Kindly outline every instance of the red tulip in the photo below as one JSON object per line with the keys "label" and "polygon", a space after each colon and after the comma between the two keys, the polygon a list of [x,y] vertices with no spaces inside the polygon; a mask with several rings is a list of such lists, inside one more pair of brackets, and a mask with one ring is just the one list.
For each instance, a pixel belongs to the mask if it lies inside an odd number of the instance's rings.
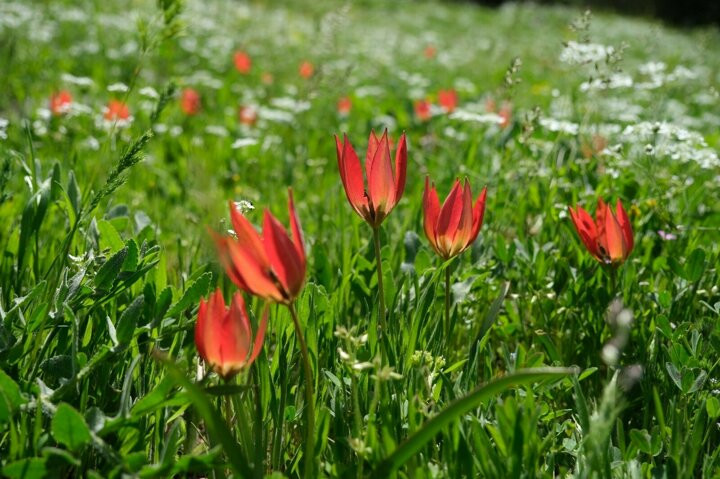
{"label": "red tulip", "polygon": [[404,191],[405,186],[407,162],[407,149],[405,133],[400,137],[395,155],[395,172],[393,173],[387,129],[379,141],[373,130],[370,135],[365,164],[368,185],[366,190],[363,176],[363,172],[358,157],[345,134],[343,142],[335,135],[339,171],[348,200],[357,213],[373,227],[377,228],[393,209],[400,199]]}
{"label": "red tulip", "polygon": [[262,236],[258,233],[250,222],[237,209],[231,201],[230,206],[231,219],[237,238],[216,235],[216,244],[223,264],[230,279],[240,288],[254,295],[273,301],[288,304],[297,297],[303,286],[306,270],[306,259],[301,231],[295,210],[291,191],[289,189],[289,199],[288,203],[292,240],[279,221],[266,209],[264,215]]}
{"label": "red tulip", "polygon": [[458,103],[458,97],[457,93],[453,88],[448,90],[440,90],[438,93],[438,102],[443,109],[448,113],[452,113],[455,109]]}
{"label": "red tulip", "polygon": [[598,202],[595,221],[583,208],[578,206],[575,211],[569,206],[571,218],[580,237],[585,246],[594,258],[604,264],[609,264],[615,267],[624,262],[628,257],[634,246],[633,234],[629,219],[619,198],[616,205],[616,215],[612,212],[609,206],[600,198]]}
{"label": "red tulip", "polygon": [[234,63],[237,70],[239,72],[242,74],[248,74],[251,69],[252,63],[251,59],[249,55],[243,51],[237,51],[234,55]]}
{"label": "red tulip", "polygon": [[248,106],[240,106],[238,113],[239,121],[243,124],[250,126],[252,126],[256,123],[257,119],[257,113],[254,107]]}
{"label": "red tulip", "polygon": [[352,100],[348,97],[343,97],[338,100],[337,105],[337,110],[340,115],[347,115],[350,113],[352,106]]}
{"label": "red tulip", "polygon": [[130,117],[130,113],[128,107],[124,102],[117,100],[110,100],[104,111],[104,118],[109,121],[119,121],[126,120]]}
{"label": "red tulip", "polygon": [[183,112],[187,115],[191,116],[196,114],[200,111],[201,103],[200,97],[199,93],[195,90],[191,88],[187,88],[182,91],[180,104]]}
{"label": "red tulip", "polygon": [[215,372],[227,380],[245,368],[251,365],[262,349],[268,317],[266,308],[254,339],[243,298],[239,292],[234,295],[230,306],[227,310],[221,292],[218,288],[210,297],[208,301],[201,299],[195,330],[195,341],[200,357],[207,362]]}
{"label": "red tulip", "polygon": [[431,116],[431,103],[426,100],[417,100],[414,105],[415,113],[418,119],[422,121],[428,120]]}
{"label": "red tulip", "polygon": [[70,109],[73,100],[72,96],[70,92],[66,90],[62,90],[51,95],[50,100],[50,109],[53,115],[59,116],[67,113]]}
{"label": "red tulip", "polygon": [[466,178],[464,186],[457,180],[441,208],[439,202],[438,195],[434,185],[430,186],[429,180],[426,176],[425,189],[423,197],[424,221],[424,229],[427,237],[434,250],[445,260],[454,257],[468,248],[477,238],[483,222],[486,198],[486,186],[476,200],[473,208],[471,188]]}
{"label": "red tulip", "polygon": [[308,61],[304,61],[300,64],[299,68],[299,72],[300,76],[306,79],[308,79],[313,76],[314,72],[314,67],[312,63]]}

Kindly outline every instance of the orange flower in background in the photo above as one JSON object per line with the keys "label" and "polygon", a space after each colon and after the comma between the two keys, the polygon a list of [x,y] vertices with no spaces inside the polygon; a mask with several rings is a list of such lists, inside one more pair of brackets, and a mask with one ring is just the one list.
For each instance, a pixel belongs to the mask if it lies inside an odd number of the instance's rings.
{"label": "orange flower in background", "polygon": [[272,74],[268,72],[263,72],[261,75],[261,79],[262,83],[266,85],[270,85],[274,82],[274,78]]}
{"label": "orange flower in background", "polygon": [[195,90],[191,88],[187,88],[182,91],[180,105],[183,112],[187,115],[191,116],[196,114],[200,111],[201,103],[200,97],[199,93]]}
{"label": "orange flower in background", "polygon": [[104,118],[109,121],[121,121],[129,119],[130,115],[129,109],[125,103],[121,101],[117,100],[110,100],[107,105],[104,112]]}
{"label": "orange flower in background", "polygon": [[499,125],[503,128],[505,128],[509,125],[512,118],[512,105],[507,101],[502,103],[503,104],[498,114],[502,119],[502,121]]}
{"label": "orange flower in background", "polygon": [[429,59],[431,59],[435,57],[437,52],[436,48],[432,45],[427,45],[424,50],[424,56]]}
{"label": "orange flower in background", "polygon": [[431,115],[431,103],[426,100],[419,100],[415,102],[414,107],[416,117],[420,120],[423,121],[430,119]]}
{"label": "orange flower in background", "polygon": [[217,289],[210,297],[207,302],[201,298],[195,330],[195,343],[200,357],[209,364],[212,369],[224,379],[227,380],[252,364],[262,349],[268,317],[266,308],[254,339],[243,296],[238,292],[234,294],[230,305],[227,309],[220,289]]}
{"label": "orange flower in background", "polygon": [[240,106],[238,113],[239,121],[243,124],[250,126],[252,126],[256,123],[257,119],[257,114],[256,109],[250,106]]}
{"label": "orange flower in background", "polygon": [[430,184],[428,176],[426,178],[423,199],[424,223],[424,229],[429,242],[438,255],[446,260],[459,254],[465,250],[474,242],[478,235],[483,223],[487,190],[485,186],[476,200],[473,207],[471,188],[466,178],[463,185],[457,179],[450,193],[441,207],[435,186]]}
{"label": "orange flower in background", "polygon": [[314,72],[314,66],[311,62],[307,61],[303,61],[300,65],[299,68],[299,72],[300,76],[306,79],[308,79],[313,76]]}
{"label": "orange flower in background", "polygon": [[379,141],[373,130],[370,135],[366,156],[365,167],[367,178],[367,190],[365,186],[363,172],[359,159],[346,135],[342,141],[335,135],[339,170],[348,201],[358,214],[374,228],[378,227],[400,200],[405,188],[407,161],[407,150],[406,137],[404,133],[400,137],[395,155],[395,171],[393,172],[387,129]]}
{"label": "orange flower in background", "polygon": [[348,97],[343,97],[338,100],[337,105],[337,110],[340,115],[347,115],[350,113],[352,106],[352,100]]}
{"label": "orange flower in background", "polygon": [[50,98],[49,107],[53,115],[57,116],[62,115],[70,111],[73,99],[71,93],[66,90],[62,90],[52,94]]}
{"label": "orange flower in background", "polygon": [[457,106],[458,102],[458,97],[457,93],[453,88],[448,90],[440,90],[438,93],[438,102],[443,109],[448,113],[452,113]]}
{"label": "orange flower in background", "polygon": [[292,240],[286,232],[283,226],[267,209],[264,213],[262,235],[258,233],[248,219],[238,211],[234,204],[230,201],[230,215],[236,237],[214,235],[221,261],[230,279],[240,288],[254,295],[277,302],[289,304],[297,297],[303,286],[306,270],[306,259],[301,230],[294,206],[292,193],[290,189],[288,205]]}
{"label": "orange flower in background", "polygon": [[614,215],[610,207],[599,197],[595,221],[582,207],[577,206],[575,210],[569,206],[569,211],[574,225],[583,243],[592,256],[601,263],[616,267],[625,261],[633,249],[634,243],[633,234],[629,219],[619,199],[616,204],[616,211]]}
{"label": "orange flower in background", "polygon": [[234,54],[234,62],[236,70],[242,74],[247,74],[251,71],[252,62],[250,56],[246,52],[242,51],[236,51]]}

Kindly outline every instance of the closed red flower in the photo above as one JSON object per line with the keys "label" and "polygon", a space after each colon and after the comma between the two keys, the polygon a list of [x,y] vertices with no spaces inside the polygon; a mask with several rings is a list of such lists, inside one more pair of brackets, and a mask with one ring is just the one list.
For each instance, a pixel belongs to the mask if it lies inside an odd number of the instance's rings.
{"label": "closed red flower", "polygon": [[117,100],[110,100],[104,111],[104,118],[109,121],[120,121],[129,119],[130,113],[128,106],[124,102]]}
{"label": "closed red flower", "polygon": [[357,213],[374,228],[379,227],[401,198],[405,188],[407,161],[407,149],[405,133],[400,137],[395,155],[395,171],[393,172],[387,129],[380,140],[371,132],[366,155],[365,168],[367,176],[367,190],[365,186],[363,171],[358,157],[345,134],[343,142],[336,136],[336,149],[340,174],[348,200]]}
{"label": "closed red flower", "polygon": [[300,76],[306,79],[308,79],[313,76],[314,72],[314,67],[312,63],[308,61],[304,61],[300,64],[299,68],[299,72]]}
{"label": "closed red flower", "polygon": [[422,121],[428,120],[431,116],[431,103],[426,100],[417,100],[414,105],[415,114],[418,119]]}
{"label": "closed red flower", "polygon": [[200,357],[218,374],[227,380],[252,364],[262,349],[268,317],[266,308],[254,338],[242,295],[238,292],[234,295],[230,305],[227,309],[221,292],[218,288],[210,297],[207,302],[201,298],[195,330],[195,342]]}
{"label": "closed red flower", "polygon": [[191,88],[187,88],[182,91],[180,104],[183,112],[187,115],[191,116],[196,114],[200,111],[201,103],[200,97],[199,93],[195,90]]}
{"label": "closed red flower", "polygon": [[66,90],[61,90],[51,95],[50,100],[49,106],[52,114],[57,116],[62,115],[70,111],[73,99],[71,93]]}
{"label": "closed red flower", "polygon": [[236,70],[242,74],[248,74],[251,69],[252,63],[251,59],[249,55],[243,51],[238,51],[234,53],[234,62]]}
{"label": "closed red flower", "polygon": [[352,106],[352,102],[350,98],[348,97],[343,97],[338,100],[337,105],[337,110],[340,115],[348,115],[351,110]]}
{"label": "closed red flower", "polygon": [[459,254],[465,250],[476,240],[483,223],[487,191],[485,187],[476,200],[473,207],[471,188],[466,178],[463,186],[457,179],[450,193],[441,207],[435,186],[431,185],[427,176],[423,198],[424,224],[425,233],[431,245],[438,255],[446,260]]}
{"label": "closed red flower", "polygon": [[238,112],[238,116],[240,123],[250,126],[253,126],[257,121],[257,112],[254,107],[248,106],[241,106]]}
{"label": "closed red flower", "polygon": [[240,288],[254,295],[277,302],[288,304],[299,295],[304,282],[306,270],[306,259],[301,231],[294,207],[292,193],[289,189],[289,198],[288,205],[292,240],[281,224],[267,209],[264,213],[262,235],[258,233],[250,222],[237,209],[230,201],[230,216],[237,238],[215,235],[216,243],[221,260],[230,279]]}
{"label": "closed red flower", "polygon": [[633,234],[629,219],[619,199],[616,204],[616,211],[614,215],[610,207],[599,197],[595,221],[582,207],[577,206],[575,210],[569,206],[570,217],[583,243],[592,256],[601,263],[617,267],[627,259],[633,248],[634,244]]}
{"label": "closed red flower", "polygon": [[457,106],[458,102],[458,97],[457,93],[453,88],[448,90],[440,90],[438,93],[438,102],[443,109],[448,113],[452,113]]}

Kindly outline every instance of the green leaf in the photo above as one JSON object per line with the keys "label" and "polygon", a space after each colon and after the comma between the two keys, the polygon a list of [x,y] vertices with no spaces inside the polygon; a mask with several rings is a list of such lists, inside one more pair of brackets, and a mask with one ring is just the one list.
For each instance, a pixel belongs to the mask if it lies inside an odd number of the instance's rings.
{"label": "green leaf", "polygon": [[140,316],[143,310],[144,300],[144,296],[140,295],[132,302],[122,314],[116,325],[116,336],[119,344],[128,344],[132,338]]}
{"label": "green leaf", "polygon": [[94,281],[96,288],[103,290],[109,289],[119,274],[128,252],[128,248],[123,248],[110,257],[100,268],[97,272]]}
{"label": "green leaf", "polygon": [[53,437],[60,443],[66,446],[71,450],[75,450],[91,441],[91,436],[90,431],[82,415],[67,403],[61,403],[58,407],[52,420],[51,427]]}
{"label": "green leaf", "polygon": [[697,282],[701,277],[705,270],[705,253],[703,249],[697,247],[690,255],[686,261],[684,271],[685,269],[685,279],[691,282]]}
{"label": "green leaf", "polygon": [[116,252],[123,248],[125,245],[120,235],[112,224],[103,218],[96,223],[98,231],[100,235],[99,240],[101,249],[110,248],[110,252]]}
{"label": "green leaf", "polygon": [[0,368],[0,423],[3,423],[9,420],[15,410],[25,403],[25,401],[22,396],[19,387],[12,378],[11,378]]}
{"label": "green leaf", "polygon": [[489,382],[481,386],[469,394],[452,402],[438,414],[423,425],[394,450],[391,454],[380,463],[372,477],[385,477],[408,461],[412,456],[418,452],[444,428],[478,406],[484,401],[497,395],[514,386],[522,385],[549,379],[555,379],[575,373],[575,369],[565,368],[547,368],[520,370]]}
{"label": "green leaf", "polygon": [[720,400],[714,396],[707,397],[706,404],[705,403],[707,413],[710,418],[713,419],[720,417]]}
{"label": "green leaf", "polygon": [[82,195],[79,187],[73,170],[68,171],[68,184],[66,189],[66,193],[74,211],[76,215],[78,215],[81,202],[81,197]]}
{"label": "green leaf", "polygon": [[5,466],[2,470],[2,475],[10,479],[41,479],[46,477],[46,459],[33,457],[34,458],[27,458],[16,461]]}
{"label": "green leaf", "polygon": [[667,362],[666,365],[666,369],[671,379],[680,390],[683,390],[682,379],[681,375],[679,371],[673,363]]}
{"label": "green leaf", "polygon": [[136,271],[138,263],[138,258],[139,252],[137,244],[134,239],[129,239],[126,244],[127,250],[127,255],[123,263],[121,270],[123,272],[132,272]]}
{"label": "green leaf", "polygon": [[206,272],[194,281],[185,291],[179,301],[172,305],[166,316],[174,316],[183,311],[189,307],[198,303],[201,297],[207,294],[212,276],[211,272]]}
{"label": "green leaf", "polygon": [[235,440],[224,419],[200,388],[189,380],[176,364],[163,354],[156,350],[152,354],[167,368],[169,376],[179,385],[185,389],[198,412],[203,418],[210,433],[222,446],[227,455],[231,465],[240,478],[254,477],[254,473],[243,451]]}

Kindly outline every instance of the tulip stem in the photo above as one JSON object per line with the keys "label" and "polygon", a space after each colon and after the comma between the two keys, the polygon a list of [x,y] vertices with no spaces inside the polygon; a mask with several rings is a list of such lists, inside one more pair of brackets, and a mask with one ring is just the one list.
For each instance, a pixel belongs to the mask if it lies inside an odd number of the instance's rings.
{"label": "tulip stem", "polygon": [[306,420],[305,468],[304,469],[306,478],[312,478],[315,460],[314,449],[314,437],[315,417],[313,393],[313,379],[308,349],[301,328],[297,313],[293,303],[289,303],[288,308],[292,317],[296,334],[300,347],[304,371],[305,384]]}
{"label": "tulip stem", "polygon": [[445,340],[447,345],[451,331],[450,328],[450,278],[451,274],[450,269],[448,264],[445,269]]}
{"label": "tulip stem", "polygon": [[381,330],[384,334],[386,331],[386,314],[385,299],[383,283],[383,277],[381,259],[381,255],[380,234],[379,227],[374,227],[373,229],[374,245],[376,257],[379,301],[379,321]]}

